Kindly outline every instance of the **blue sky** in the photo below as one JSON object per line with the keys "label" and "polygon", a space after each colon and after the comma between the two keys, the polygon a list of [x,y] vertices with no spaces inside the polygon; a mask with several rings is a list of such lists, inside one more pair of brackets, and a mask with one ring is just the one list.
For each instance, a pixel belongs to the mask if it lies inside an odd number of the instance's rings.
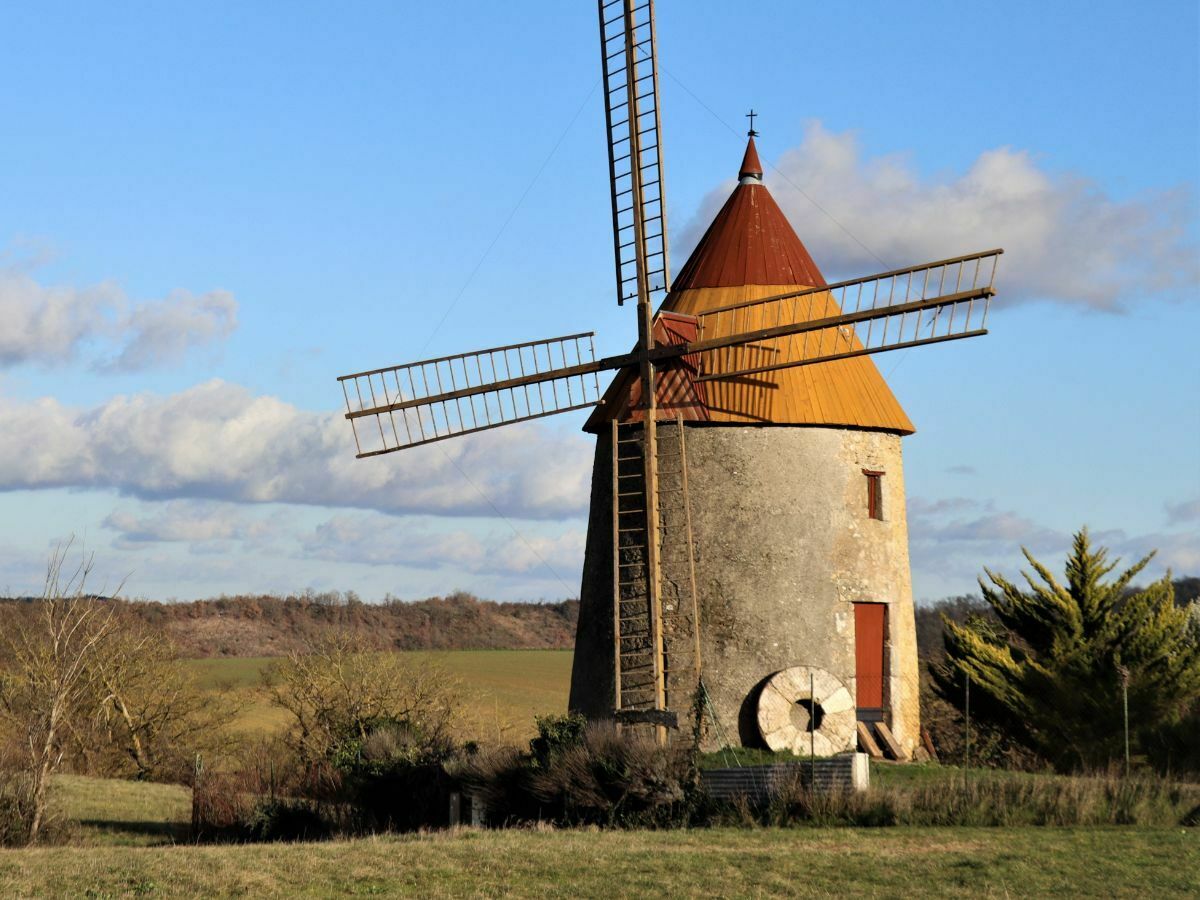
{"label": "blue sky", "polygon": [[[348,371],[512,341],[596,329],[601,352],[625,349],[635,329],[630,310],[614,305],[595,9],[588,1],[454,4],[6,4],[0,12],[7,89],[0,93],[0,302],[8,332],[0,344],[0,590],[35,591],[50,546],[73,531],[96,553],[99,580],[155,599],[308,587],[416,597],[462,588],[499,598],[567,597],[577,593],[591,452],[579,418],[509,428],[472,440],[355,463],[334,377]],[[846,277],[998,245],[1006,247],[989,337],[877,359],[919,432],[904,443],[915,592],[924,599],[971,589],[982,565],[1014,570],[1022,543],[1055,564],[1071,531],[1086,523],[1126,558],[1158,546],[1162,564],[1200,574],[1200,395],[1197,192],[1200,175],[1200,24],[1195,3],[831,4],[658,2],[669,217],[676,267],[733,183],[749,106],[758,110],[767,183],[828,277]]]}

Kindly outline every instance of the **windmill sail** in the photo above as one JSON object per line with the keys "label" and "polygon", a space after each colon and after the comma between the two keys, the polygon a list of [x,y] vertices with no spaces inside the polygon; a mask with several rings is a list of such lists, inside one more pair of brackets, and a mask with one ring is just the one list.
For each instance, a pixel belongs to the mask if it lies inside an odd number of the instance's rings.
{"label": "windmill sail", "polygon": [[618,303],[638,299],[642,289],[655,306],[670,284],[658,90],[658,73],[653,0],[598,0],[611,190]]}
{"label": "windmill sail", "polygon": [[986,322],[1000,250],[992,250],[705,311],[699,317],[700,336],[688,349],[700,354],[701,381],[738,378],[792,367],[977,336],[986,334]]}
{"label": "windmill sail", "polygon": [[600,395],[592,333],[582,333],[413,362],[339,377],[347,406],[346,417],[353,426],[358,458],[374,456],[471,433],[593,406]]}

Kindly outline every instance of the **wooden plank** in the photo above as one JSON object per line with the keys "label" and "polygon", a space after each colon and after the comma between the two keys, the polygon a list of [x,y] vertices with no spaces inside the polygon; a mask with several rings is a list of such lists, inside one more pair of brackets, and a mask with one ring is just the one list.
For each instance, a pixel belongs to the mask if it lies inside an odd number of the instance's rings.
{"label": "wooden plank", "polygon": [[876,722],[875,727],[876,733],[882,740],[889,755],[894,759],[898,761],[907,761],[908,757],[898,743],[885,722]]}
{"label": "wooden plank", "polygon": [[883,752],[867,727],[866,723],[859,721],[856,727],[859,745],[863,752],[868,753],[872,758],[879,759],[883,759]]}
{"label": "wooden plank", "polygon": [[922,745],[933,761],[938,762],[938,756],[929,731],[923,726],[920,731]]}
{"label": "wooden plank", "polygon": [[701,673],[701,655],[700,624],[695,566],[694,547],[687,472],[688,468],[685,441],[685,428],[682,416],[677,414],[676,423],[678,436],[682,497],[685,519],[685,534],[687,546],[693,639],[693,665],[696,683],[699,684]]}

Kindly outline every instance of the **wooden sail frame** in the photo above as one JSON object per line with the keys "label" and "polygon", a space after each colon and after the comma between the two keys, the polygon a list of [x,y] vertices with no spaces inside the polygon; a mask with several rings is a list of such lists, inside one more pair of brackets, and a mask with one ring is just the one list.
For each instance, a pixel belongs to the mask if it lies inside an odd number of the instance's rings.
{"label": "wooden sail frame", "polygon": [[[644,361],[655,367],[683,356],[699,353],[701,372],[697,380],[730,379],[768,371],[985,335],[1000,248],[713,309],[698,316],[699,336],[695,341],[642,349],[630,353],[595,359],[593,333],[587,332],[431,359],[339,377],[347,404],[346,419],[383,418],[403,411],[434,424],[436,408],[483,396],[492,400],[483,421],[465,430],[426,429],[430,433],[418,440],[358,455],[370,456],[557,413],[592,407],[601,401],[597,373],[628,368],[640,370]],[[747,369],[713,370],[713,354],[726,348],[755,344],[768,346],[783,339],[850,329],[857,336],[867,326],[856,348],[848,337],[832,346],[819,347],[803,356]],[[872,302],[835,315],[809,319],[797,315],[807,297],[860,297],[872,290]],[[506,413],[507,408],[520,409],[521,392],[534,385],[553,385],[559,398],[528,414]],[[704,332],[720,331],[723,316],[737,315],[756,309],[759,321],[778,323],[738,333],[706,337]],[[922,289],[891,294],[882,300],[875,292],[880,286],[902,277],[921,282]],[[505,377],[459,385],[471,371],[506,373]],[[981,272],[965,286],[955,271],[969,266]],[[549,360],[543,368],[528,362],[530,355]],[[495,398],[509,396],[510,406],[497,409]],[[895,330],[874,329],[874,323],[897,323]],[[386,432],[397,426],[390,420],[376,424]],[[421,389],[430,384],[442,386],[442,390]],[[555,354],[569,364],[553,364]],[[523,365],[530,370],[510,374]],[[642,393],[650,402],[654,391]]]}

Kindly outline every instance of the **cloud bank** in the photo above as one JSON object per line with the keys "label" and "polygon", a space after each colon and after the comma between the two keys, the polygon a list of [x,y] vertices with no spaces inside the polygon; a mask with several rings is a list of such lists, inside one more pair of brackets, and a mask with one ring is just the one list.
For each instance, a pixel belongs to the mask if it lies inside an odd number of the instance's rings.
{"label": "cloud bank", "polygon": [[521,575],[546,567],[557,576],[575,583],[582,568],[586,534],[582,530],[570,529],[554,537],[494,533],[482,536],[463,530],[437,532],[399,520],[368,514],[338,515],[318,526],[302,543],[304,557],[335,561],[387,566],[400,565],[421,568],[445,568],[474,574]]}
{"label": "cloud bank", "polygon": [[586,512],[590,484],[591,442],[585,435],[534,425],[517,425],[377,459],[356,461],[351,430],[339,414],[306,412],[272,397],[253,395],[241,386],[214,379],[176,394],[117,396],[94,408],[73,408],[49,397],[29,402],[0,397],[0,490],[47,488],[97,488],[154,500],[186,498],[256,503],[273,502],[370,509],[392,514],[496,515],[536,519],[562,519]]}
{"label": "cloud bank", "polygon": [[47,286],[34,278],[28,266],[14,265],[0,269],[0,313],[5,327],[0,328],[0,368],[24,364],[57,365],[77,360],[86,350],[95,369],[126,373],[177,362],[190,350],[224,340],[236,329],[238,304],[230,292],[218,290],[199,295],[178,289],[163,299],[134,304],[121,289],[110,281],[89,287]]}
{"label": "cloud bank", "polygon": [[249,553],[262,557],[491,576],[521,585],[527,575],[547,576],[564,584],[571,593],[581,572],[586,534],[580,522],[564,523],[550,528],[522,525],[519,532],[496,521],[446,528],[445,522],[427,517],[397,516],[362,510],[339,512],[314,525],[301,524],[289,509],[257,510],[245,504],[206,500],[175,500],[128,504],[110,514],[103,522],[104,528],[115,533],[114,548],[142,555],[153,546],[180,545],[191,555],[229,557]]}
{"label": "cloud bank", "polygon": [[[853,132],[835,134],[812,122],[801,145],[782,154],[775,171],[767,167],[766,183],[827,277],[848,277],[998,247],[1006,248],[997,282],[1005,303],[1039,300],[1115,312],[1150,294],[1182,295],[1200,282],[1200,257],[1187,229],[1196,216],[1195,197],[1182,188],[1119,201],[1083,177],[1041,169],[1032,154],[1006,146],[982,152],[966,171],[922,177],[904,155],[865,157]],[[733,188],[729,182],[712,192],[682,236],[685,250],[690,250]]]}

